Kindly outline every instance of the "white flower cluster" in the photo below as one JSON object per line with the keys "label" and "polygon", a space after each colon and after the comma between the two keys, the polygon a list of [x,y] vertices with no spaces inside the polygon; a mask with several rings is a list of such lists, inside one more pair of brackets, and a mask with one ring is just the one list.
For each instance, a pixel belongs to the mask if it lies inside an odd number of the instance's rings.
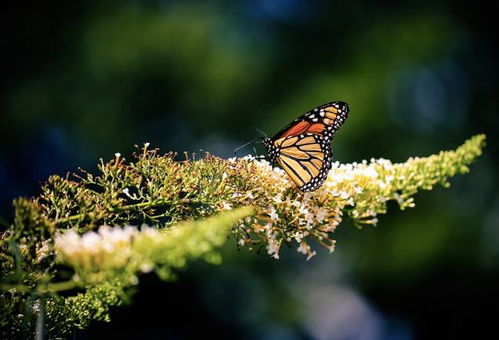
{"label": "white flower cluster", "polygon": [[[383,159],[371,159],[369,163],[364,159],[361,163],[341,164],[335,162],[332,167],[324,184],[322,190],[331,195],[340,201],[344,201],[344,206],[348,205],[353,206],[359,203],[359,198],[366,194],[366,200],[371,193],[376,193],[376,200],[383,203],[390,199],[392,194],[391,182],[394,178],[393,173],[396,171],[393,165],[389,160]],[[376,218],[377,212],[373,209],[354,209],[351,213],[353,218],[366,219],[368,217],[369,221],[365,220],[365,223],[376,224],[377,220]]]}
{"label": "white flower cluster", "polygon": [[[459,173],[465,173],[470,169],[466,166],[477,156],[481,154],[485,136],[478,134],[454,151],[444,151],[428,157],[409,158],[406,162],[394,164],[387,159],[376,159],[348,164],[333,163],[326,179],[322,186],[315,191],[303,193],[297,190],[291,179],[282,169],[274,168],[267,162],[251,156],[229,160],[230,170],[234,170],[233,176],[239,179],[239,175],[245,179],[244,185],[234,185],[236,190],[226,203],[231,206],[250,205],[257,207],[257,214],[245,220],[236,233],[239,243],[248,245],[265,244],[270,255],[278,259],[280,247],[284,243],[297,242],[299,252],[305,253],[309,258],[315,254],[308,243],[311,238],[333,252],[335,242],[331,234],[342,220],[344,214],[348,214],[356,225],[368,224],[377,225],[377,214],[386,213],[388,200],[396,201],[401,209],[415,206],[413,195],[420,190],[430,190],[437,184],[448,186],[447,178]],[[221,208],[227,210],[225,204]]]}
{"label": "white flower cluster", "polygon": [[[248,155],[240,159],[231,159],[230,162],[234,164],[239,161],[251,162],[255,166],[257,183],[270,183],[266,192],[259,192],[257,188],[243,195],[250,203],[255,202],[260,205],[267,220],[264,224],[255,221],[251,230],[264,237],[268,254],[275,258],[279,258],[279,251],[281,243],[295,241],[299,244],[298,251],[304,253],[309,258],[316,254],[305,240],[312,236],[332,253],[334,249],[335,241],[328,236],[342,221],[344,207],[351,206],[349,214],[362,223],[377,224],[377,211],[381,211],[380,206],[389,199],[394,199],[393,189],[391,184],[394,178],[395,169],[393,164],[389,161],[384,159],[373,159],[369,162],[365,160],[359,163],[344,164],[334,163],[323,186],[314,192],[300,193],[295,190],[288,190],[293,184],[288,175],[280,168],[271,166],[269,162]],[[231,204],[228,202],[223,207],[225,211]],[[247,242],[239,240],[239,245]],[[270,201],[265,197],[272,197]]]}
{"label": "white flower cluster", "polygon": [[70,230],[55,237],[55,249],[57,257],[59,261],[70,265],[76,268],[84,268],[91,271],[93,267],[100,269],[118,267],[126,263],[129,259],[133,252],[132,243],[136,237],[143,236],[153,237],[160,232],[152,228],[144,227],[140,231],[136,228],[131,226],[121,227],[112,227],[104,225],[99,228],[97,232],[91,231],[81,235],[77,234],[74,230]]}

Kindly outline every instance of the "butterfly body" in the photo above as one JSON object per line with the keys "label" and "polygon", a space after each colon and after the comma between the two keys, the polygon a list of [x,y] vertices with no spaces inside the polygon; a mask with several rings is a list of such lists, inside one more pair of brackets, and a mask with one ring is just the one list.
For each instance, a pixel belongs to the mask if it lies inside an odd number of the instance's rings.
{"label": "butterfly body", "polygon": [[270,160],[280,166],[286,172],[301,191],[315,191],[322,185],[327,176],[332,164],[331,140],[336,132],[346,119],[349,112],[349,105],[343,102],[332,102],[320,106],[304,114],[283,129],[272,138],[264,138],[263,143],[267,149]]}

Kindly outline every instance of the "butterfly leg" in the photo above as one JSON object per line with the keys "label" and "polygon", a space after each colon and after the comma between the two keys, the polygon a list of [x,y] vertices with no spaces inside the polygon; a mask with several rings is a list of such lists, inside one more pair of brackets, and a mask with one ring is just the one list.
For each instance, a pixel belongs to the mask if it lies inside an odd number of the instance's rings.
{"label": "butterfly leg", "polygon": [[256,153],[256,149],[253,145],[253,151],[255,154],[255,158],[258,159],[266,159],[266,157],[264,156],[259,156],[257,151]]}
{"label": "butterfly leg", "polygon": [[266,156],[262,155],[258,155],[260,156],[256,156],[255,159],[258,160],[270,160],[270,158]]}

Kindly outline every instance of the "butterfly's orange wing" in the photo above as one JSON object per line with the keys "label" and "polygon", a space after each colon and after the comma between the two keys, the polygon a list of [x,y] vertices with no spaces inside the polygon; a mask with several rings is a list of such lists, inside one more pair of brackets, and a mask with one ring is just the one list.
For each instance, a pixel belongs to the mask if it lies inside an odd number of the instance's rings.
{"label": "butterfly's orange wing", "polygon": [[348,104],[341,102],[332,102],[320,106],[314,109],[309,111],[298,118],[274,136],[273,140],[276,140],[280,138],[308,133],[319,135],[326,139],[330,139],[343,123],[348,116],[349,110]]}
{"label": "butterfly's orange wing", "polygon": [[296,185],[303,191],[312,191],[321,186],[326,177],[331,165],[331,155],[329,145],[324,144],[324,140],[315,134],[307,133],[302,135],[285,137],[274,141],[274,145],[279,151],[276,161],[279,165],[289,176]]}
{"label": "butterfly's orange wing", "polygon": [[332,102],[320,106],[306,113],[298,118],[278,133],[271,140],[272,143],[266,145],[272,160],[278,163],[281,168],[286,172],[295,184],[303,191],[313,191],[320,187],[324,181],[331,167],[332,160],[330,143],[333,136],[346,119],[349,112],[349,107],[346,103],[340,102]]}

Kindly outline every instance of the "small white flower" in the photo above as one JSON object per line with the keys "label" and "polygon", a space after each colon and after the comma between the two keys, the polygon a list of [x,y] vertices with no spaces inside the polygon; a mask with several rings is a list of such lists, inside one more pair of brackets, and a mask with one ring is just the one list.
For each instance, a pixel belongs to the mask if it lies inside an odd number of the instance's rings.
{"label": "small white flower", "polygon": [[277,221],[279,219],[279,215],[277,213],[275,208],[273,207],[271,207],[269,214],[270,218],[274,221]]}
{"label": "small white flower", "polygon": [[81,246],[85,249],[91,251],[95,250],[100,247],[100,244],[101,238],[97,233],[93,232],[87,232],[82,236],[81,241]]}
{"label": "small white flower", "polygon": [[371,166],[370,166],[366,168],[364,172],[364,175],[368,177],[374,178],[378,177],[378,174],[376,170]]}
{"label": "small white flower", "polygon": [[311,259],[312,257],[316,255],[316,251],[310,251],[312,252],[308,253],[307,259],[306,259],[307,261]]}
{"label": "small white flower", "polygon": [[152,264],[148,263],[145,263],[140,266],[140,269],[142,273],[147,273],[151,272],[153,268]]}
{"label": "small white flower", "polygon": [[305,215],[305,219],[307,223],[307,226],[313,226],[315,222],[314,215],[312,213],[308,213]]}
{"label": "small white flower", "polygon": [[38,299],[36,300],[35,300],[32,306],[33,311],[37,313],[40,312],[40,300]]}
{"label": "small white flower", "polygon": [[318,208],[316,212],[316,217],[318,221],[319,222],[323,222],[328,213],[327,209],[323,207],[319,208]]}
{"label": "small white flower", "polygon": [[280,243],[273,238],[269,238],[268,241],[267,247],[267,251],[269,255],[276,259],[279,259],[279,255]]}
{"label": "small white flower", "polygon": [[336,241],[334,240],[333,239],[332,243],[328,248],[329,252],[332,253],[335,249],[335,245]]}
{"label": "small white flower", "polygon": [[316,255],[316,251],[312,251],[310,247],[305,241],[301,242],[299,247],[298,247],[297,251],[306,255],[307,255],[307,261],[311,258]]}
{"label": "small white flower", "polygon": [[280,193],[278,194],[274,197],[273,196],[273,201],[278,204],[283,203],[282,199],[282,195]]}
{"label": "small white flower", "polygon": [[403,203],[403,199],[399,194],[395,192],[393,195],[398,204],[401,205]]}
{"label": "small white flower", "polygon": [[142,235],[149,238],[153,238],[153,239],[159,236],[160,234],[160,233],[157,229],[150,227],[146,226],[148,225],[143,225],[141,228],[141,235]]}
{"label": "small white flower", "polygon": [[245,155],[245,156],[241,158],[244,160],[252,161],[255,160],[255,157],[250,154],[247,154],[249,155]]}
{"label": "small white flower", "polygon": [[303,203],[299,206],[298,212],[299,210],[299,213],[305,215],[309,214],[309,210],[307,209],[307,205]]}
{"label": "small white flower", "polygon": [[350,194],[348,192],[344,191],[340,191],[339,195],[342,199],[346,199],[350,198]]}
{"label": "small white flower", "polygon": [[297,231],[296,233],[295,231],[294,237],[297,243],[301,243],[301,242],[303,238],[303,234],[301,232]]}
{"label": "small white flower", "polygon": [[307,254],[310,249],[310,246],[305,242],[301,242],[298,248],[297,249],[298,252],[300,253]]}

